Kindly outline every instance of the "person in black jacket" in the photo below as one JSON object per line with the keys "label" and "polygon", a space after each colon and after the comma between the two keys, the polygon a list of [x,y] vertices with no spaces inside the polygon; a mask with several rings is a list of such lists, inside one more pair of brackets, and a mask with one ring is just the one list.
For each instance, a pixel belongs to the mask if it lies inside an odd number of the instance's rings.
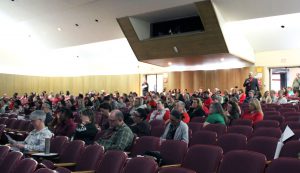
{"label": "person in black jacket", "polygon": [[253,77],[253,73],[251,71],[249,74],[249,78],[247,78],[244,82],[243,86],[245,87],[246,95],[248,98],[249,91],[252,90],[254,91],[254,94],[257,94],[255,93],[260,91],[258,81],[257,79]]}
{"label": "person in black jacket", "polygon": [[146,110],[142,108],[138,108],[137,110],[132,113],[132,118],[134,122],[134,124],[130,126],[131,129],[133,133],[137,135],[138,137],[145,136],[150,136],[150,125],[146,119],[147,115],[147,114]]}
{"label": "person in black jacket", "polygon": [[188,113],[189,114],[191,119],[194,117],[201,116],[206,116],[206,114],[202,107],[203,107],[202,102],[200,98],[194,98],[192,104],[192,105],[189,110]]}
{"label": "person in black jacket", "polygon": [[98,131],[95,125],[94,120],[94,112],[90,109],[86,109],[81,112],[81,117],[82,123],[78,125],[75,131],[74,140],[80,140],[84,141],[86,145],[89,145],[94,143],[94,139]]}

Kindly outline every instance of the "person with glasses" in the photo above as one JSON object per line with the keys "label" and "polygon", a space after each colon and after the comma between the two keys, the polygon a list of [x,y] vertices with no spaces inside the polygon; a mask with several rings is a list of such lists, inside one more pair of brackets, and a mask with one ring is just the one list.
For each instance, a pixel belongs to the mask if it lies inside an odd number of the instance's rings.
{"label": "person with glasses", "polygon": [[150,124],[146,121],[147,114],[146,110],[142,109],[143,108],[138,108],[134,113],[133,111],[132,118],[134,122],[130,127],[133,133],[137,135],[139,137],[146,136],[150,136]]}
{"label": "person with glasses", "polygon": [[178,140],[186,142],[188,145],[189,141],[189,129],[186,123],[182,121],[183,115],[181,112],[175,109],[171,111],[170,122],[167,126],[161,138],[161,139],[166,140]]}

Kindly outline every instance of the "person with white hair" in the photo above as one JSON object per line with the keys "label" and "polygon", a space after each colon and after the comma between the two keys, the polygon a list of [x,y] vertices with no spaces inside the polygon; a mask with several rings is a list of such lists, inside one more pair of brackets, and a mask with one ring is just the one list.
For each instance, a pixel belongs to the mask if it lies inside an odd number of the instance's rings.
{"label": "person with white hair", "polygon": [[10,140],[11,146],[19,149],[22,151],[32,152],[33,151],[40,152],[44,152],[45,150],[45,139],[47,138],[51,138],[53,135],[47,127],[46,127],[44,121],[45,123],[46,116],[45,112],[41,110],[36,110],[30,114],[30,119],[32,124],[34,128],[35,129],[31,131],[24,141],[18,141]]}
{"label": "person with white hair", "polygon": [[260,91],[259,86],[258,80],[253,76],[253,72],[249,72],[249,78],[247,78],[244,82],[243,86],[245,87],[246,96],[248,97],[249,91],[252,90],[254,91],[254,95],[258,92]]}

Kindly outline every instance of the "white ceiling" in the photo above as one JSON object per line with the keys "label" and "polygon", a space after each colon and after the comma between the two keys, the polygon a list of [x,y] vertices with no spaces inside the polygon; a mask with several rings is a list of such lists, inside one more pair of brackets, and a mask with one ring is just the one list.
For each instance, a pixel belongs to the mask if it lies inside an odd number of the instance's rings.
{"label": "white ceiling", "polygon": [[[107,47],[100,42],[109,41],[118,45],[121,41],[126,45],[126,50],[122,50],[120,56],[126,60],[133,63],[139,64],[127,42],[123,40],[124,36],[115,18],[135,15],[190,4],[200,0],[13,0],[0,0],[0,19],[1,23],[0,34],[0,58],[2,67],[13,67],[16,62],[20,63],[25,66],[27,61],[18,61],[18,59],[26,59],[30,57],[30,61],[36,61],[48,57],[50,55],[62,58],[65,56],[72,57],[80,56],[88,61],[89,57],[98,58],[97,62],[104,62],[109,63],[109,59],[117,63],[117,57],[114,52],[118,51],[116,47],[107,51],[94,51],[94,49],[102,50]],[[255,52],[292,49],[300,49],[299,41],[300,15],[295,13],[300,13],[300,0],[212,0],[219,10],[227,23],[237,26],[248,40],[253,48]],[[60,49],[53,52],[49,53],[49,49]],[[84,45],[84,48],[78,48],[78,45]],[[285,25],[284,30],[279,26]],[[100,68],[99,71],[93,73],[102,73]],[[62,28],[59,32],[57,28]],[[79,24],[78,28],[74,25]],[[6,59],[15,59],[14,61]],[[97,18],[99,22],[95,22]]]}

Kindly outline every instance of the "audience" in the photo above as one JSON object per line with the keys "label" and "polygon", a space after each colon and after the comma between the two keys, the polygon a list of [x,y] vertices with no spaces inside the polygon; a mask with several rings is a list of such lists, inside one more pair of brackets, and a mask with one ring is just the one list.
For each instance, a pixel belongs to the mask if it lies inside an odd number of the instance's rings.
{"label": "audience", "polygon": [[78,124],[76,128],[74,136],[74,140],[80,140],[84,141],[86,145],[89,145],[94,143],[94,140],[96,135],[98,131],[95,125],[95,121],[94,112],[90,109],[86,109],[82,111],[80,115],[82,123]]}
{"label": "audience", "polygon": [[265,92],[262,98],[261,97],[261,102],[264,103],[268,104],[272,103],[272,99],[270,95],[270,92],[269,91],[265,91]]}
{"label": "audience", "polygon": [[106,139],[100,138],[98,142],[101,145],[106,149],[104,150],[119,150],[123,151],[129,147],[133,144],[134,136],[134,135],[131,130],[124,122],[124,118],[123,113],[119,110],[113,110],[109,116],[108,120],[109,120],[111,130],[112,128],[113,133],[110,137]]}
{"label": "audience", "polygon": [[172,140],[177,140],[186,142],[188,145],[189,141],[189,131],[188,127],[186,123],[182,121],[183,113],[175,109],[171,111],[170,122],[166,127],[166,128],[161,138],[161,139]]}
{"label": "audience", "polygon": [[249,111],[244,113],[242,116],[243,119],[247,119],[252,120],[254,124],[262,120],[263,120],[263,115],[264,117],[260,103],[257,98],[256,100],[255,98],[251,100],[249,104]]}
{"label": "audience", "polygon": [[248,97],[245,99],[243,103],[245,104],[246,103],[250,103],[253,98],[254,100],[255,91],[254,90],[250,90],[248,93]]}

